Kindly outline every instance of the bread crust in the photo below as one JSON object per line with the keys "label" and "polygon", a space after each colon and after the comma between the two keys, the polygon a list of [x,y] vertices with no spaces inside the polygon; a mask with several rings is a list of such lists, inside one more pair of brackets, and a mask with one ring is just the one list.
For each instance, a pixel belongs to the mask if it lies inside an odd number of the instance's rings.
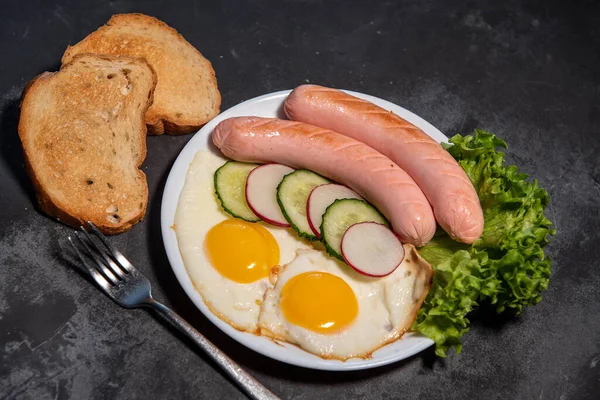
{"label": "bread crust", "polygon": [[[172,27],[154,17],[138,13],[129,14],[114,14],[109,21],[78,43],[72,46],[68,46],[62,58],[63,63],[69,63],[75,55],[81,52],[122,55],[126,55],[145,58],[151,66],[155,67],[157,74],[159,87],[164,80],[166,86],[169,79],[168,73],[156,67],[148,55],[149,49],[144,46],[124,46],[111,42],[115,30],[128,25],[142,26],[161,31],[166,35],[173,35],[177,43],[195,54],[196,61],[200,62],[203,73],[207,75],[205,83],[212,99],[212,106],[206,115],[200,115],[200,109],[195,116],[191,117],[179,112],[176,106],[170,108],[167,103],[175,100],[158,97],[146,113],[146,122],[149,134],[158,135],[165,133],[172,134],[183,134],[196,132],[220,112],[221,96],[218,89],[216,75],[211,63],[203,55]],[[191,89],[187,87],[177,87],[182,94]],[[198,97],[201,91],[196,88],[191,88],[199,93],[190,94]],[[181,66],[190,61],[182,58]],[[145,40],[154,41],[148,34]],[[115,45],[107,49],[108,43]],[[172,60],[174,64],[178,60]]]}
{"label": "bread crust", "polygon": [[[18,132],[21,141],[24,154],[26,170],[33,184],[40,210],[50,216],[65,224],[75,228],[84,225],[86,221],[91,221],[105,234],[113,235],[127,231],[135,224],[143,219],[146,211],[148,198],[148,190],[145,174],[139,169],[146,156],[146,126],[144,122],[144,112],[152,105],[154,89],[157,79],[156,74],[144,59],[120,56],[101,56],[89,54],[79,54],[68,64],[62,65],[60,72],[45,72],[32,79],[26,86],[21,99]],[[35,127],[31,124],[30,115],[37,106],[36,93],[44,88],[48,81],[72,64],[86,57],[91,57],[107,61],[125,61],[142,64],[151,71],[152,83],[143,110],[141,110],[138,124],[140,131],[138,136],[141,150],[135,161],[136,172],[144,183],[141,187],[140,197],[144,199],[143,206],[135,216],[121,220],[119,224],[110,224],[105,219],[99,218],[95,210],[91,210],[86,214],[76,212],[71,204],[59,201],[51,193],[51,189],[42,184],[41,172],[32,166],[37,148],[26,145],[27,137]]]}

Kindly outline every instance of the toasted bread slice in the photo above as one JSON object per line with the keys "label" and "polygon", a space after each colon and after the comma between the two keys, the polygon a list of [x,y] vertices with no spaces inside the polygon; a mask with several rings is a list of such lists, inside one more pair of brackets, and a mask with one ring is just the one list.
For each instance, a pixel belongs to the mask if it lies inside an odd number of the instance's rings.
{"label": "toasted bread slice", "polygon": [[33,182],[41,210],[67,224],[76,227],[90,220],[104,233],[113,234],[125,231],[144,217],[148,199],[148,190],[145,175],[139,168],[146,155],[146,128],[143,115],[151,104],[157,76],[145,60],[126,57],[80,54],[55,73],[45,72],[30,82],[24,92],[18,129],[25,156],[27,170]]}
{"label": "toasted bread slice", "polygon": [[66,49],[62,59],[63,64],[69,63],[76,54],[83,53],[109,54],[122,55],[145,58],[156,72],[158,79],[154,97],[154,103],[145,115],[150,134],[179,134],[196,132],[200,127],[219,114],[221,99],[214,71],[210,62],[175,30],[156,18],[141,14],[117,14],[110,19],[107,24],[89,35],[79,43]]}

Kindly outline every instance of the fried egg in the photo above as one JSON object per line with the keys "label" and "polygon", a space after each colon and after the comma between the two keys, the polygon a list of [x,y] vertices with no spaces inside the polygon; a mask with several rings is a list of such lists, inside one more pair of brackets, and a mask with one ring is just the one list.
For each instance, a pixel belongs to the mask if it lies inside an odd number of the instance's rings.
{"label": "fried egg", "polygon": [[195,287],[212,313],[239,330],[256,333],[260,308],[266,289],[272,286],[269,279],[271,270],[275,265],[288,263],[295,258],[297,250],[310,248],[309,244],[298,237],[289,229],[273,227],[262,223],[249,223],[239,219],[232,218],[222,210],[214,191],[213,177],[216,170],[227,160],[211,152],[202,150],[197,153],[188,170],[184,187],[180,195],[175,217],[175,229],[181,255],[188,274]]}
{"label": "fried egg", "polygon": [[263,335],[294,344],[307,351],[323,358],[344,360],[354,357],[368,358],[377,349],[400,338],[411,326],[430,286],[433,273],[430,265],[420,257],[413,246],[405,245],[406,256],[401,265],[391,274],[383,278],[372,278],[359,274],[350,267],[317,250],[301,250],[293,261],[283,267],[274,270],[275,286],[266,291],[259,318],[259,326]]}

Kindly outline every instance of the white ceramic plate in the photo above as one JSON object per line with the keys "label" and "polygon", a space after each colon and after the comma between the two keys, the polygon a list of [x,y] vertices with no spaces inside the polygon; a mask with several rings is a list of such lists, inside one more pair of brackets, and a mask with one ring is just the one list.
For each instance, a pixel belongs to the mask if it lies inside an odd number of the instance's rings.
{"label": "white ceramic plate", "polygon": [[[209,149],[219,154],[219,150],[214,147],[210,138],[214,127],[222,120],[235,116],[285,117],[282,110],[283,102],[291,91],[287,90],[264,95],[244,102],[222,113],[207,124],[191,139],[178,156],[169,174],[163,194],[161,214],[162,234],[167,255],[176,277],[187,294],[200,311],[226,334],[247,347],[268,357],[293,365],[315,369],[341,371],[367,369],[389,364],[409,357],[432,345],[433,341],[418,334],[407,334],[401,339],[374,352],[371,359],[351,359],[345,362],[334,360],[325,360],[288,344],[277,345],[268,339],[236,330],[210,312],[204,303],[201,296],[195,289],[186,271],[179,249],[175,232],[172,227],[180,194],[184,186],[187,170],[197,151]],[[439,142],[448,140],[439,130],[418,116],[399,106],[375,97],[355,92],[346,91],[351,94],[370,101],[398,115],[419,127]]]}

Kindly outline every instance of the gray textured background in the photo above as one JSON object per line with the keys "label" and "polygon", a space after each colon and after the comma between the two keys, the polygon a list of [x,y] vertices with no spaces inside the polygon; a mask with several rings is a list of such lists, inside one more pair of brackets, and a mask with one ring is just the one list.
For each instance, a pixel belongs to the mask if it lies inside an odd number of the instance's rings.
{"label": "gray textured background", "polygon": [[44,70],[57,70],[63,50],[106,22],[114,12],[146,12],[174,26],[214,64],[223,98],[223,110],[254,96],[311,82],[365,92],[395,102],[419,114],[446,134],[467,133],[476,127],[494,132],[509,143],[508,159],[536,178],[552,197],[548,213],[559,232],[547,249],[553,260],[553,278],[542,302],[517,318],[474,316],[471,332],[464,337],[464,352],[439,361],[429,350],[400,363],[370,371],[351,373],[326,373],[285,366],[249,351],[223,335],[195,309],[173,277],[162,246],[159,217],[162,190],[172,162],[191,136],[148,138],[148,156],[143,168],[149,180],[150,202],[145,221],[112,241],[152,280],[155,293],[269,387],[284,398],[481,398],[592,399],[600,393],[600,165],[598,161],[600,124],[600,8],[591,1],[564,2],[476,1],[414,1],[347,4],[341,1],[232,2],[201,1],[1,1],[0,10],[0,397],[23,399],[241,398],[241,394],[198,350],[143,311],[123,311],[68,266],[63,256],[68,229],[37,213],[17,134],[19,96],[27,81]]}

